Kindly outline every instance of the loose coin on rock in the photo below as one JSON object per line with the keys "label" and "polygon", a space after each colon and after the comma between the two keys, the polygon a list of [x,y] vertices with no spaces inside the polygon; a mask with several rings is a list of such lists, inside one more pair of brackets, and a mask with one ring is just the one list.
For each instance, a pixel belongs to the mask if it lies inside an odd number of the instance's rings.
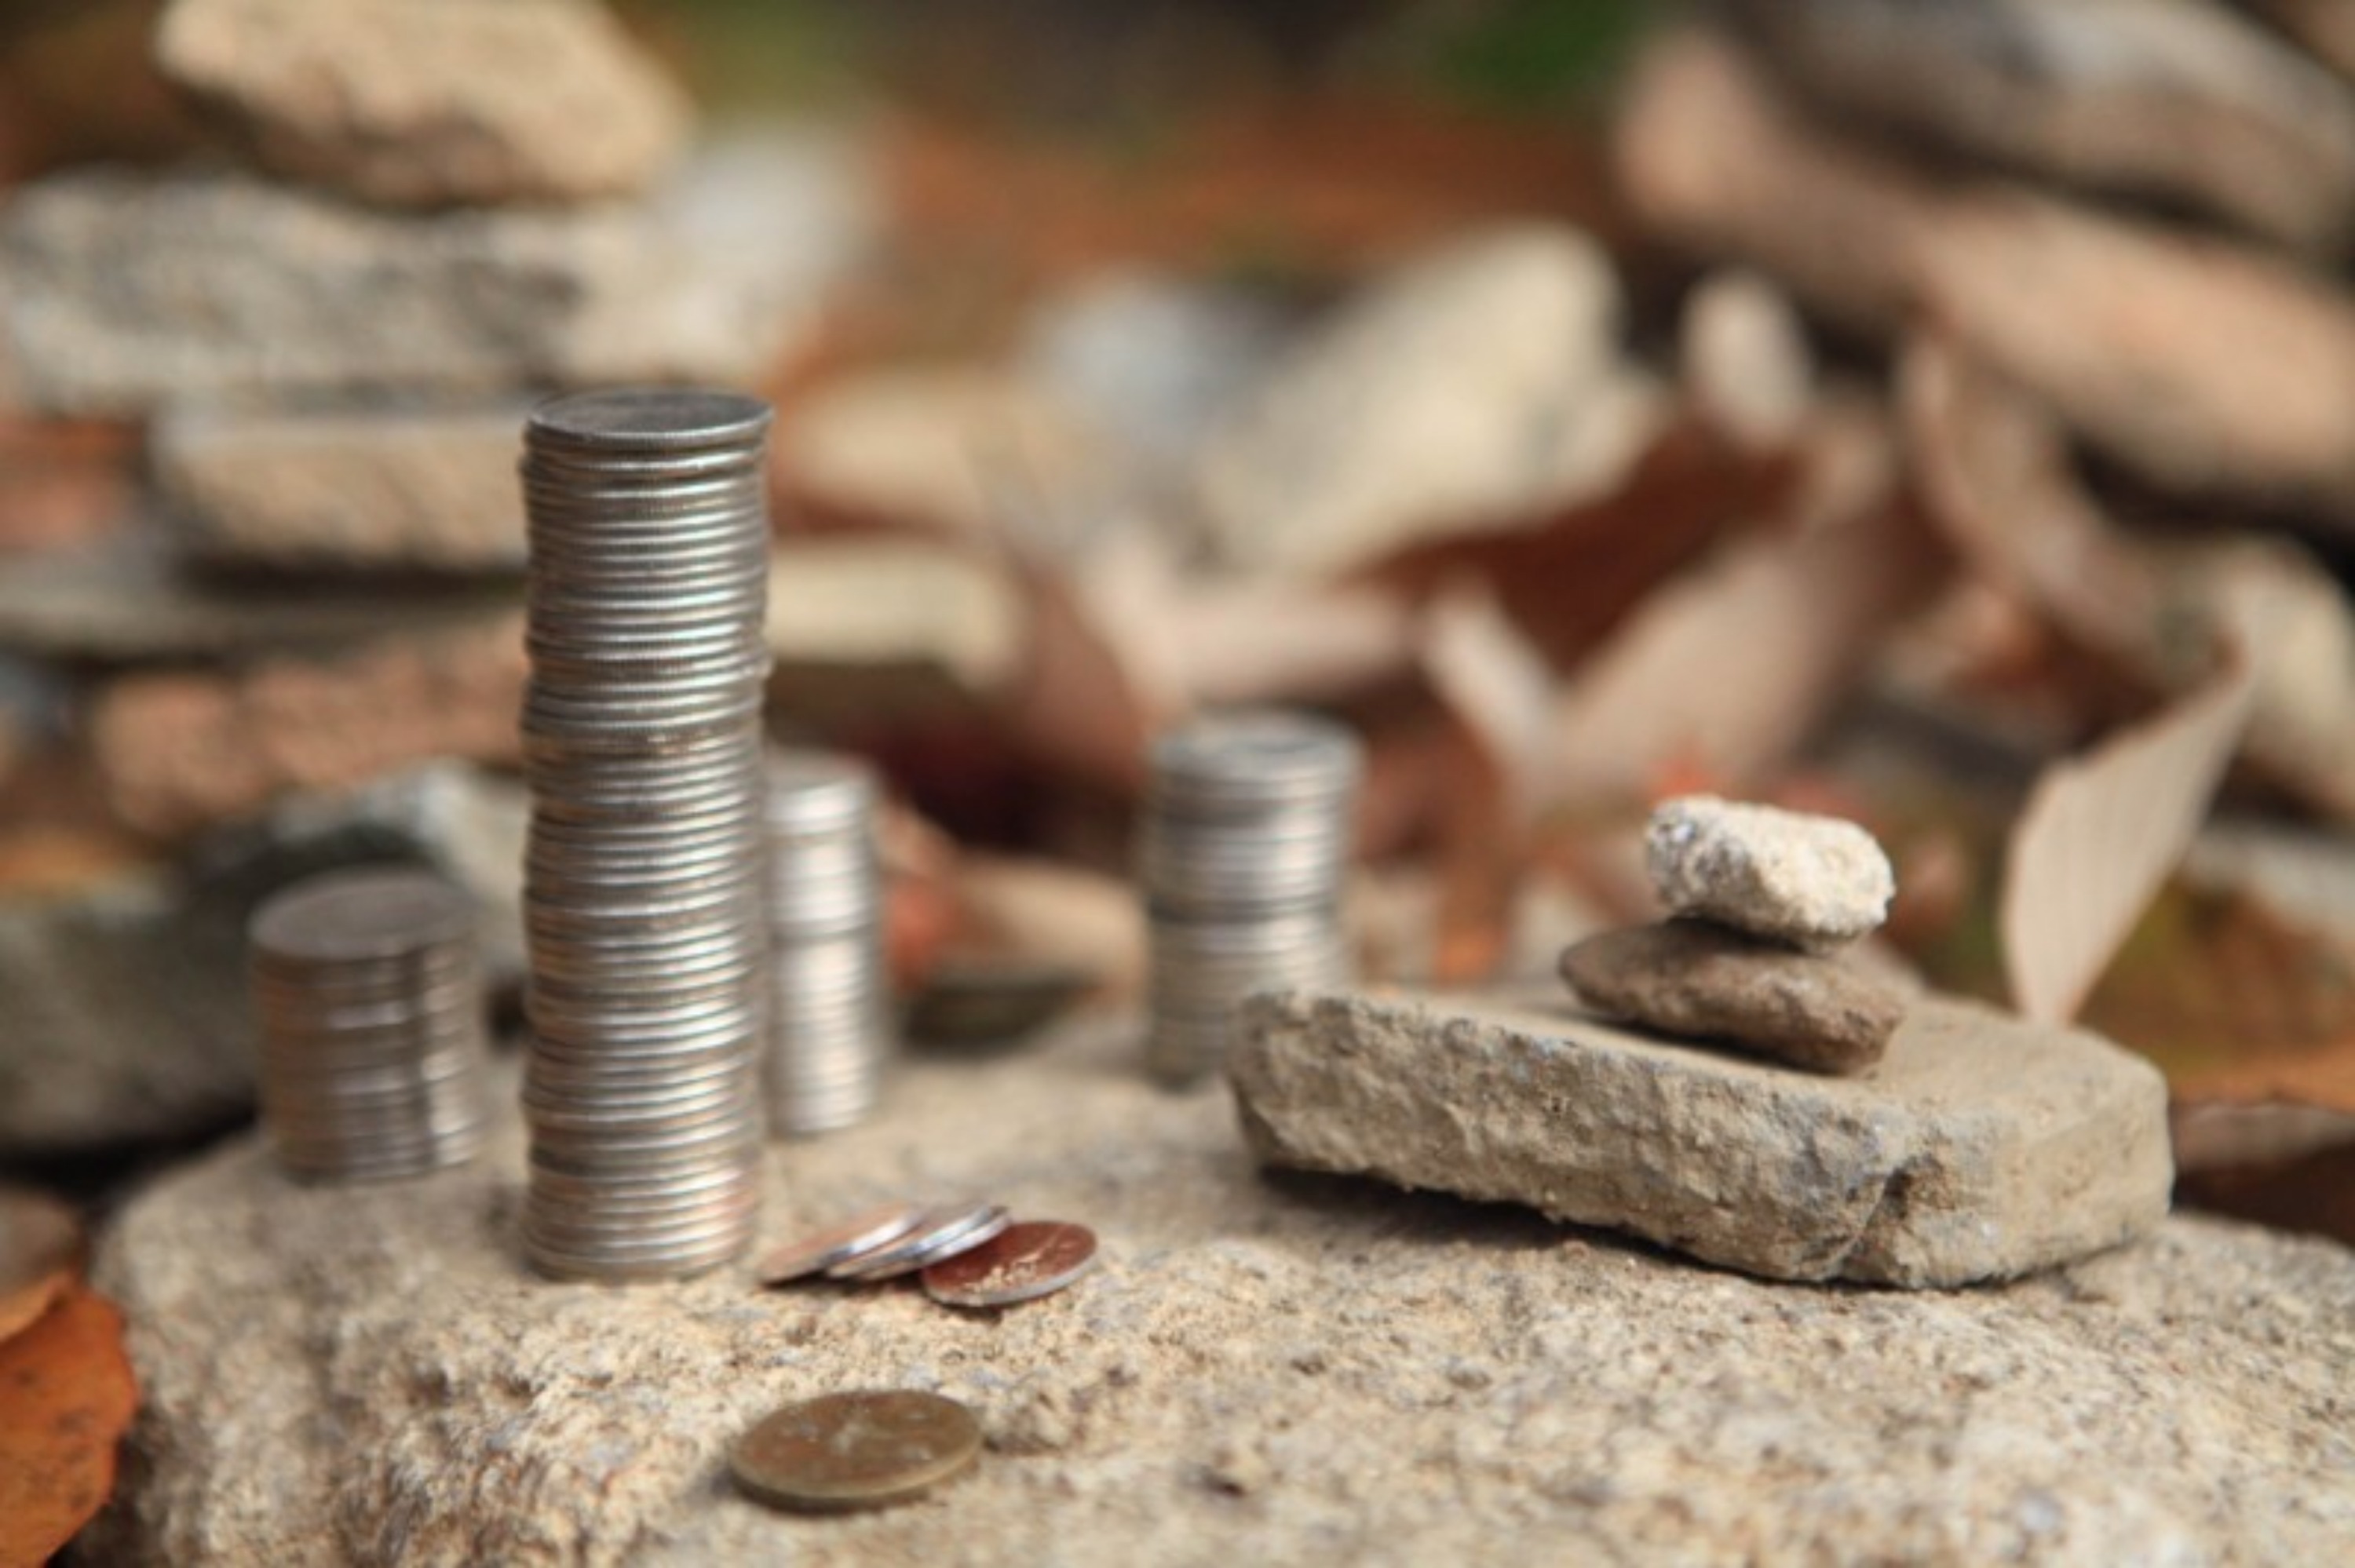
{"label": "loose coin on rock", "polygon": [[975,1204],[932,1211],[919,1226],[900,1239],[827,1268],[830,1278],[879,1281],[909,1274],[976,1246],[1003,1232],[1011,1221],[1007,1209],[996,1204]]}
{"label": "loose coin on rock", "polygon": [[882,1506],[912,1499],[972,1465],[982,1444],[982,1431],[973,1413],[957,1402],[928,1393],[903,1390],[839,1393],[788,1405],[762,1420],[739,1441],[730,1455],[730,1468],[739,1485],[751,1496],[777,1507],[809,1511],[836,1511]]}
{"label": "loose coin on rock", "polygon": [[1086,1226],[1059,1222],[1028,1222],[1012,1225],[989,1241],[923,1270],[922,1286],[934,1300],[954,1306],[985,1308],[1005,1306],[1045,1296],[1072,1284],[1091,1271],[1097,1258],[1096,1237]]}
{"label": "loose coin on rock", "polygon": [[767,1254],[759,1264],[758,1275],[763,1285],[780,1285],[814,1275],[903,1238],[924,1223],[928,1212],[915,1203],[897,1202],[876,1207],[833,1226],[799,1238]]}

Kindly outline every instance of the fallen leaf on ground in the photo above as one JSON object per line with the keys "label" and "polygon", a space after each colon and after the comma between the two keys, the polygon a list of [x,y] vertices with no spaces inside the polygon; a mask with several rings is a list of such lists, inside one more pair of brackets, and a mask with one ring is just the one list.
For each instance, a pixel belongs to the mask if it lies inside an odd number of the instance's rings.
{"label": "fallen leaf on ground", "polygon": [[123,1318],[116,1307],[84,1287],[70,1291],[34,1325],[0,1346],[0,1568],[37,1568],[67,1543],[109,1499],[116,1475],[116,1445],[136,1411],[137,1387],[124,1348]]}
{"label": "fallen leaf on ground", "polygon": [[2049,1024],[2070,1021],[2192,840],[2246,724],[2254,685],[2253,665],[2238,656],[2205,685],[2153,718],[2116,733],[2088,754],[2055,764],[2039,779],[2009,837],[1998,928],[2014,1005],[2030,1020]]}
{"label": "fallen leaf on ground", "polygon": [[16,1188],[0,1188],[0,1341],[9,1339],[39,1319],[78,1277],[83,1255],[83,1237],[78,1218],[70,1208],[40,1193]]}

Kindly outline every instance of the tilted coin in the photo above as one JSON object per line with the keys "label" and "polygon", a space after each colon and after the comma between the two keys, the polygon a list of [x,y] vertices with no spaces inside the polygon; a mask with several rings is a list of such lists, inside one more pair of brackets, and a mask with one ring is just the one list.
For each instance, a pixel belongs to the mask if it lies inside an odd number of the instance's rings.
{"label": "tilted coin", "polygon": [[977,1245],[1001,1233],[1011,1221],[1007,1210],[999,1204],[975,1204],[933,1211],[920,1226],[902,1238],[829,1267],[826,1272],[830,1278],[878,1281],[900,1277]]}
{"label": "tilted coin", "polygon": [[761,1260],[757,1272],[762,1284],[774,1286],[808,1277],[903,1238],[923,1223],[928,1214],[922,1206],[903,1202],[877,1206],[841,1223],[797,1239],[772,1251]]}
{"label": "tilted coin", "polygon": [[1095,1234],[1085,1226],[1061,1222],[1028,1222],[1012,1225],[986,1243],[924,1269],[922,1281],[927,1295],[945,1305],[970,1307],[998,1307],[1033,1299],[1063,1288],[1091,1272],[1098,1258]]}
{"label": "tilted coin", "polygon": [[982,1429],[971,1411],[955,1401],[925,1392],[900,1390],[835,1393],[788,1405],[762,1420],[735,1444],[730,1467],[739,1486],[754,1498],[776,1507],[806,1511],[840,1511],[906,1501],[969,1467],[982,1446]]}

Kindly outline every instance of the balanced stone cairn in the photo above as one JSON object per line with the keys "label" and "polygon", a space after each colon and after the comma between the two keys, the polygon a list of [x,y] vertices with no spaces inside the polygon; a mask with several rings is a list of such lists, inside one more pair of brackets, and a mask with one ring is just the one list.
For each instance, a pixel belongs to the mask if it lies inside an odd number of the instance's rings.
{"label": "balanced stone cairn", "polygon": [[1806,1069],[1832,1073],[1859,1072],[1878,1063],[1908,1009],[1904,990],[1838,958],[1839,950],[1880,927],[1894,892],[1894,874],[1881,847],[1864,829],[1846,821],[1692,795],[1669,800],[1654,811],[1646,834],[1647,867],[1656,890],[1673,917],[1664,922],[1604,933],[1572,945],[1562,953],[1560,971],[1581,998],[1602,1013],[1678,1035],[1730,1043]]}
{"label": "balanced stone cairn", "polygon": [[772,1132],[803,1136],[851,1126],[874,1109],[890,1052],[889,996],[884,952],[884,903],[874,820],[876,788],[872,772],[852,758],[820,751],[787,750],[772,754],[768,767],[764,835],[767,852],[769,929],[767,1095]]}
{"label": "balanced stone cairn", "polygon": [[482,1145],[488,1111],[482,1075],[485,1052],[483,986],[474,950],[475,910],[467,895],[434,873],[417,868],[371,866],[321,874],[279,892],[260,907],[250,927],[249,972],[260,1029],[261,1094],[264,1123],[282,1164],[302,1176],[343,1181],[410,1177],[473,1159]]}
{"label": "balanced stone cairn", "polygon": [[1165,1084],[1186,1084],[1215,1072],[1222,1064],[1239,1002],[1257,991],[1341,985],[1350,973],[1338,906],[1350,844],[1363,750],[1348,730],[1310,715],[1270,711],[1209,717],[1168,733],[1156,743],[1138,862],[1150,936],[1150,1019],[1147,1069]]}

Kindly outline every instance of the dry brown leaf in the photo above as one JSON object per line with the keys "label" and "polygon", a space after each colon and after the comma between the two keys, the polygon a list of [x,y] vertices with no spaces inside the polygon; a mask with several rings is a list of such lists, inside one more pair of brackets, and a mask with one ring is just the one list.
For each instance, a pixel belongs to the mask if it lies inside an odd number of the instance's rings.
{"label": "dry brown leaf", "polygon": [[1882,492],[1859,511],[1797,534],[1746,537],[1693,572],[1654,593],[1621,631],[1580,673],[1557,709],[1553,776],[1561,799],[1581,807],[1644,798],[1667,776],[1693,770],[1735,788],[1754,787],[1800,744],[1863,675],[1870,652],[1897,623],[1925,601],[1948,572],[1947,554],[1914,515]]}
{"label": "dry brown leaf", "polygon": [[62,1548],[105,1503],[115,1483],[117,1443],[136,1411],[137,1387],[124,1348],[123,1317],[113,1305],[87,1289],[74,1289],[32,1326],[0,1346],[0,1568],[36,1568]]}
{"label": "dry brown leaf", "polygon": [[1477,583],[1465,582],[1443,593],[1428,610],[1422,640],[1421,662],[1426,680],[1468,730],[1487,749],[1503,787],[1511,822],[1497,824],[1500,838],[1529,820],[1540,804],[1550,764],[1556,685],[1545,659],[1502,612],[1492,594]]}
{"label": "dry brown leaf", "polygon": [[2254,685],[2251,661],[2238,656],[2205,685],[2153,718],[2115,734],[2088,754],[2055,764],[2040,779],[2009,836],[1998,928],[2013,1002],[2023,1015],[2038,1022],[2061,1023],[2073,1017],[2109,961],[2191,842],[2246,724]]}
{"label": "dry brown leaf", "polygon": [[83,1253],[83,1238],[79,1220],[71,1209],[40,1193],[16,1188],[0,1188],[0,1341],[9,1339],[40,1318],[79,1277]]}

